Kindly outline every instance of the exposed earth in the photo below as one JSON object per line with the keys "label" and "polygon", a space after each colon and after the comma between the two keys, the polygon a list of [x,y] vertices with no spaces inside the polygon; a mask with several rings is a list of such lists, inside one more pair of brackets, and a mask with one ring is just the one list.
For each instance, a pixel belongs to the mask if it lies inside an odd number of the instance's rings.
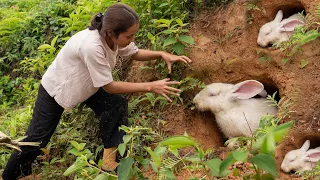
{"label": "exposed earth", "polygon": [[[289,98],[294,104],[288,109],[292,112],[290,117],[286,118],[283,122],[295,120],[295,126],[277,148],[276,155],[277,166],[280,174],[279,179],[292,179],[296,176],[283,173],[280,169],[280,165],[285,154],[290,150],[300,148],[306,139],[311,139],[311,147],[320,146],[320,74],[320,38],[303,46],[302,51],[293,55],[287,63],[282,62],[282,58],[287,58],[286,53],[273,47],[263,48],[257,45],[258,32],[261,26],[267,22],[273,20],[278,10],[283,10],[285,18],[295,13],[303,11],[307,14],[314,12],[319,0],[272,0],[250,1],[237,0],[226,7],[222,7],[215,10],[204,10],[200,12],[191,24],[190,35],[197,41],[189,56],[193,61],[191,67],[186,70],[185,74],[194,76],[207,84],[217,82],[230,83],[234,84],[249,79],[254,79],[263,83],[268,93],[272,94],[277,90],[279,98]],[[219,149],[221,159],[226,157],[225,139],[214,121],[214,115],[209,112],[201,112],[180,107],[169,108],[164,112],[167,123],[163,129],[170,135],[180,135],[186,132],[200,143],[204,149],[210,148]],[[127,80],[137,82],[155,80],[153,76],[148,76],[138,68],[144,63],[134,62]],[[180,172],[177,179],[187,179],[188,175]],[[299,67],[302,60],[307,60],[308,64],[304,68]],[[247,9],[250,3],[255,4],[259,9]],[[244,164],[243,168],[244,174],[249,168]],[[187,96],[193,97],[198,91]],[[237,179],[230,175],[227,179]]]}

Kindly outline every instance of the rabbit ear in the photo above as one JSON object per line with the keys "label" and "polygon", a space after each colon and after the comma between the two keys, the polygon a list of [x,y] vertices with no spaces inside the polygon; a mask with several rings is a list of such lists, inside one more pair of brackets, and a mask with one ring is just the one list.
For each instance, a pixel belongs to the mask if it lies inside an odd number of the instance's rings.
{"label": "rabbit ear", "polygon": [[231,94],[231,98],[234,99],[247,99],[251,98],[260,93],[264,90],[264,88],[263,84],[257,81],[253,80],[248,80],[237,84],[232,88],[230,92]]}
{"label": "rabbit ear", "polygon": [[308,140],[306,140],[303,145],[300,149],[301,150],[305,152],[309,149],[310,145],[310,141]]}
{"label": "rabbit ear", "polygon": [[281,22],[282,18],[283,18],[283,14],[282,10],[279,10],[277,13],[277,14],[274,20],[276,22]]}
{"label": "rabbit ear", "polygon": [[306,155],[305,160],[313,162],[318,162],[320,159],[320,149],[316,148],[318,149],[313,149],[306,152]]}
{"label": "rabbit ear", "polygon": [[281,22],[282,26],[279,29],[280,31],[285,32],[293,32],[295,27],[299,25],[303,25],[305,23],[302,21],[297,19],[293,19],[285,22]]}

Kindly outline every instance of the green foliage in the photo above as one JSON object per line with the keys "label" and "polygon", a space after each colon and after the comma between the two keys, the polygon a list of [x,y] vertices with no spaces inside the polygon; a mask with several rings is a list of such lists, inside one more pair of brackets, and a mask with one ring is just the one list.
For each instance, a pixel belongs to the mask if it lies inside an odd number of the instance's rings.
{"label": "green foliage", "polygon": [[71,35],[84,29],[90,25],[90,22],[93,15],[99,12],[103,12],[112,4],[116,2],[117,1],[109,0],[96,0],[90,1],[84,0],[80,0],[77,2],[78,6],[69,14],[69,17],[61,18],[60,20],[64,25],[66,29],[65,34],[69,34],[71,31]]}
{"label": "green foliage", "polygon": [[63,173],[64,176],[68,176],[74,173],[75,173],[77,178],[89,178],[87,177],[98,179],[104,178],[107,179],[110,177],[112,178],[112,177],[116,178],[117,176],[113,174],[105,172],[100,169],[102,164],[101,160],[97,165],[94,161],[93,156],[93,155],[89,149],[84,149],[84,148],[86,144],[84,143],[80,143],[73,141],[70,142],[73,147],[73,148],[68,151],[71,154],[75,155],[77,158],[75,162]]}
{"label": "green foliage", "polygon": [[316,166],[311,170],[310,171],[306,171],[298,172],[297,174],[304,177],[303,178],[303,179],[307,179],[318,180],[320,179],[320,162],[318,162]]}
{"label": "green foliage", "polygon": [[58,21],[61,17],[66,16],[72,7],[72,5],[60,0],[54,2],[50,1],[28,0],[24,0],[20,1],[13,1],[13,4],[10,4],[10,8],[3,8],[8,18],[0,19],[1,28],[0,29],[0,54],[1,58],[0,63],[1,72],[7,72],[12,70],[10,66],[15,64],[26,57],[33,58],[37,56],[37,47],[41,44],[52,40],[56,35],[61,35],[64,30],[63,26]]}
{"label": "green foliage", "polygon": [[184,34],[188,32],[188,30],[184,28],[188,25],[187,23],[183,23],[183,18],[176,18],[174,19],[163,19],[155,20],[153,26],[157,29],[161,29],[159,30],[161,31],[154,35],[150,33],[149,32],[147,37],[151,40],[153,50],[165,50],[176,53],[177,55],[181,55],[185,53],[185,48],[187,45],[191,45],[195,43],[193,38],[190,36]]}
{"label": "green foliage", "polygon": [[272,96],[268,95],[267,99],[267,103],[268,102],[272,104],[272,106],[277,106],[278,108],[278,116],[280,120],[282,120],[286,118],[290,118],[291,117],[291,113],[295,111],[290,110],[294,104],[298,99],[299,91],[297,90],[295,90],[291,97],[284,97],[279,100],[279,102],[278,103],[275,99],[277,92],[275,92]]}
{"label": "green foliage", "polygon": [[3,110],[4,111],[8,110],[11,106],[16,105],[22,105],[26,102],[34,102],[34,99],[36,95],[36,92],[38,88],[38,84],[36,80],[32,78],[28,78],[24,79],[20,78],[13,79],[12,80],[10,76],[3,76],[1,77],[0,78],[0,113],[1,115]]}

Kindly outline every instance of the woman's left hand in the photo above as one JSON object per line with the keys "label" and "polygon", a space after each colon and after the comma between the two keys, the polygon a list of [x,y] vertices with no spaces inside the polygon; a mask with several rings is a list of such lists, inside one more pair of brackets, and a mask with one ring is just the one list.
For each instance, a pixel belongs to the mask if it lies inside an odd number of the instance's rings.
{"label": "woman's left hand", "polygon": [[192,61],[191,59],[185,56],[179,56],[163,51],[161,55],[162,59],[163,58],[167,65],[169,74],[171,73],[171,67],[172,63],[176,62],[177,61],[181,61],[187,64],[191,63]]}

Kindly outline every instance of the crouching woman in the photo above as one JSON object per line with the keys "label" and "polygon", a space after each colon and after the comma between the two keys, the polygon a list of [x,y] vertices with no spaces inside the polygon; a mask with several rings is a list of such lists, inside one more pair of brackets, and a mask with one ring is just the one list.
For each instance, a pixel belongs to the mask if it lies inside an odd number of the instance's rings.
{"label": "crouching woman", "polygon": [[130,57],[135,60],[144,61],[161,58],[166,62],[170,72],[172,63],[179,61],[190,64],[191,60],[185,56],[178,56],[162,51],[154,51],[139,49],[134,45],[134,37],[139,28],[139,18],[135,11],[130,7],[124,4],[114,4],[108,8],[104,14],[100,13],[94,16],[89,28],[79,32],[74,35],[67,41],[45,73],[42,79],[34,109],[32,119],[26,133],[27,138],[23,141],[36,142],[41,142],[40,147],[22,147],[22,152],[15,151],[11,156],[7,164],[2,176],[4,180],[9,180],[14,179],[31,174],[32,170],[32,163],[41,152],[39,148],[44,148],[48,143],[58,124],[62,114],[65,109],[71,109],[80,103],[84,103],[92,109],[100,119],[100,128],[104,145],[103,162],[102,170],[114,170],[118,164],[116,161],[116,147],[121,143],[124,132],[119,130],[120,125],[128,125],[127,108],[127,100],[118,94],[141,92],[151,92],[159,94],[171,101],[168,95],[179,95],[180,90],[169,86],[180,83],[166,79],[142,83],[132,83],[128,82],[114,81],[112,75],[112,71],[115,66],[117,55],[124,57]]}

